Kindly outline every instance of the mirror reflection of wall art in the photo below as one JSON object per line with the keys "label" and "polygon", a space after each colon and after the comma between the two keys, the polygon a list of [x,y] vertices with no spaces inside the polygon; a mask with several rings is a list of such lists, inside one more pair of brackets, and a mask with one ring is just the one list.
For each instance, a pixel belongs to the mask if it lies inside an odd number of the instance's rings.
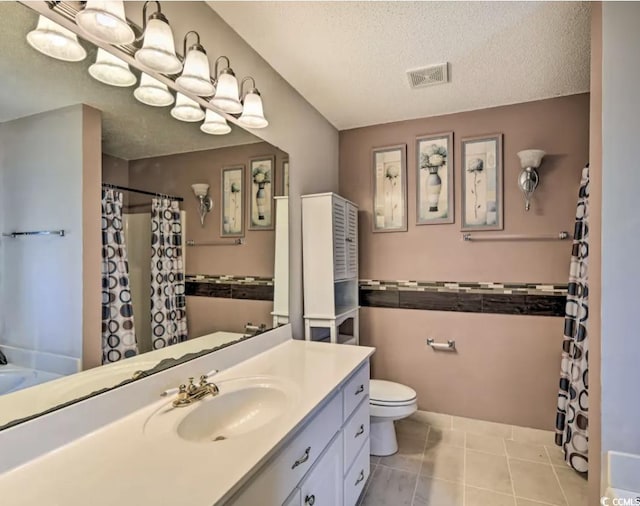
{"label": "mirror reflection of wall art", "polygon": [[503,230],[503,200],[502,133],[479,137],[462,139],[462,230]]}
{"label": "mirror reflection of wall art", "polygon": [[428,136],[421,136],[416,139],[417,167],[417,216],[416,225],[431,224],[454,223],[454,186],[453,182],[454,176],[453,149],[453,132]]}
{"label": "mirror reflection of wall art", "polygon": [[282,195],[285,196],[289,196],[289,161],[284,159],[283,164],[283,188]]}
{"label": "mirror reflection of wall art", "polygon": [[384,232],[407,231],[407,201],[406,144],[373,149],[372,165],[373,175],[373,232]]}
{"label": "mirror reflection of wall art", "polygon": [[273,219],[273,206],[274,160],[274,156],[265,156],[251,159],[250,166],[250,186],[251,190],[249,195],[250,209],[250,221],[249,230],[273,230],[274,226]]}
{"label": "mirror reflection of wall art", "polygon": [[222,212],[221,237],[240,237],[244,236],[243,204],[244,202],[244,185],[243,183],[245,166],[239,166],[235,167],[222,169]]}

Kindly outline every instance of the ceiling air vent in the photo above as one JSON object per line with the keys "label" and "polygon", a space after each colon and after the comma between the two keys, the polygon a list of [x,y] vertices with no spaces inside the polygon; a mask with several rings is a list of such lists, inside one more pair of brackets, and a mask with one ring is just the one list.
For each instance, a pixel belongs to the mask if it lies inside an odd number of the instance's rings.
{"label": "ceiling air vent", "polygon": [[411,88],[419,88],[448,82],[448,63],[443,63],[435,65],[407,71],[408,76]]}

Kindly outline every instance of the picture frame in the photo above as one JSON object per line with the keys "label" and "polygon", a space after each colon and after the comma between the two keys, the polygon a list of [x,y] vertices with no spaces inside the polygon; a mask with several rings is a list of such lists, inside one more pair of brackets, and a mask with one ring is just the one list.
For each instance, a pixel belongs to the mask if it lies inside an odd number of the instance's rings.
{"label": "picture frame", "polygon": [[455,222],[455,200],[454,173],[453,132],[417,136],[416,141],[416,225],[450,224]]}
{"label": "picture frame", "polygon": [[282,163],[282,172],[283,176],[282,178],[283,182],[282,183],[282,196],[289,196],[289,160],[285,159]]}
{"label": "picture frame", "polygon": [[372,176],[373,198],[372,232],[403,232],[408,230],[407,183],[406,153],[407,149],[407,144],[396,145],[376,148],[372,149]]}
{"label": "picture frame", "polygon": [[221,213],[220,236],[224,238],[229,237],[244,237],[244,181],[245,165],[240,165],[222,169],[221,178]]}
{"label": "picture frame", "polygon": [[248,178],[248,187],[250,190],[248,194],[249,207],[248,208],[248,229],[253,231],[266,230],[274,230],[274,204],[275,172],[274,168],[275,164],[275,157],[272,155],[250,158]]}
{"label": "picture frame", "polygon": [[504,226],[503,221],[504,216],[503,173],[503,134],[499,133],[461,139],[461,180],[462,186],[461,197],[462,231],[503,230]]}

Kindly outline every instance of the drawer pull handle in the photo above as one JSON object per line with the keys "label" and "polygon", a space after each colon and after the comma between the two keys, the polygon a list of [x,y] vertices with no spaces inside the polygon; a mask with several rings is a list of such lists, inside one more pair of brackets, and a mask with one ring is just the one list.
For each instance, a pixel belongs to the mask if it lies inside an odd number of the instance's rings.
{"label": "drawer pull handle", "polygon": [[364,392],[364,386],[362,383],[358,388],[355,393],[355,395],[359,395],[360,393]]}
{"label": "drawer pull handle", "polygon": [[359,429],[357,433],[356,433],[354,437],[356,438],[365,433],[365,429],[363,424],[361,424]]}
{"label": "drawer pull handle", "polygon": [[364,470],[361,470],[361,471],[358,478],[355,483],[356,486],[361,482],[363,481],[365,476],[364,475]]}
{"label": "drawer pull handle", "polygon": [[305,504],[312,506],[315,504],[315,495],[307,495],[305,498]]}
{"label": "drawer pull handle", "polygon": [[292,470],[304,463],[309,459],[311,447],[307,447],[302,457],[295,461],[291,468]]}

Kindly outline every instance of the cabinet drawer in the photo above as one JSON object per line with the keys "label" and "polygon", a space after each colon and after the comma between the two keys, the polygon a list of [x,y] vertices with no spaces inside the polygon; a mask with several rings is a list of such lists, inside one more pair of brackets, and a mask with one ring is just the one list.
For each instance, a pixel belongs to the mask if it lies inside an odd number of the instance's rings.
{"label": "cabinet drawer", "polygon": [[305,478],[303,482],[300,486],[301,494],[301,504],[304,506],[342,506],[343,484],[342,449],[342,433],[339,433],[325,452],[318,460],[310,472]]}
{"label": "cabinet drawer", "polygon": [[[350,469],[353,462],[366,440],[368,443],[369,435],[370,413],[368,397],[366,397],[343,428],[344,438],[344,467],[345,473]],[[367,446],[367,454],[369,450]]]}
{"label": "cabinet drawer", "polygon": [[347,420],[355,409],[364,398],[368,397],[369,393],[369,364],[368,360],[347,382],[344,386],[343,391],[343,421]]}
{"label": "cabinet drawer", "polygon": [[339,429],[341,424],[341,395],[336,395],[317,413],[313,417],[311,421],[297,433],[271,461],[257,471],[257,476],[232,500],[230,504],[251,506],[260,505],[278,505],[284,502],[309,470]]}
{"label": "cabinet drawer", "polygon": [[346,474],[344,484],[344,506],[355,506],[358,499],[365,485],[370,473],[369,440],[367,439],[366,443],[358,454],[350,471]]}

